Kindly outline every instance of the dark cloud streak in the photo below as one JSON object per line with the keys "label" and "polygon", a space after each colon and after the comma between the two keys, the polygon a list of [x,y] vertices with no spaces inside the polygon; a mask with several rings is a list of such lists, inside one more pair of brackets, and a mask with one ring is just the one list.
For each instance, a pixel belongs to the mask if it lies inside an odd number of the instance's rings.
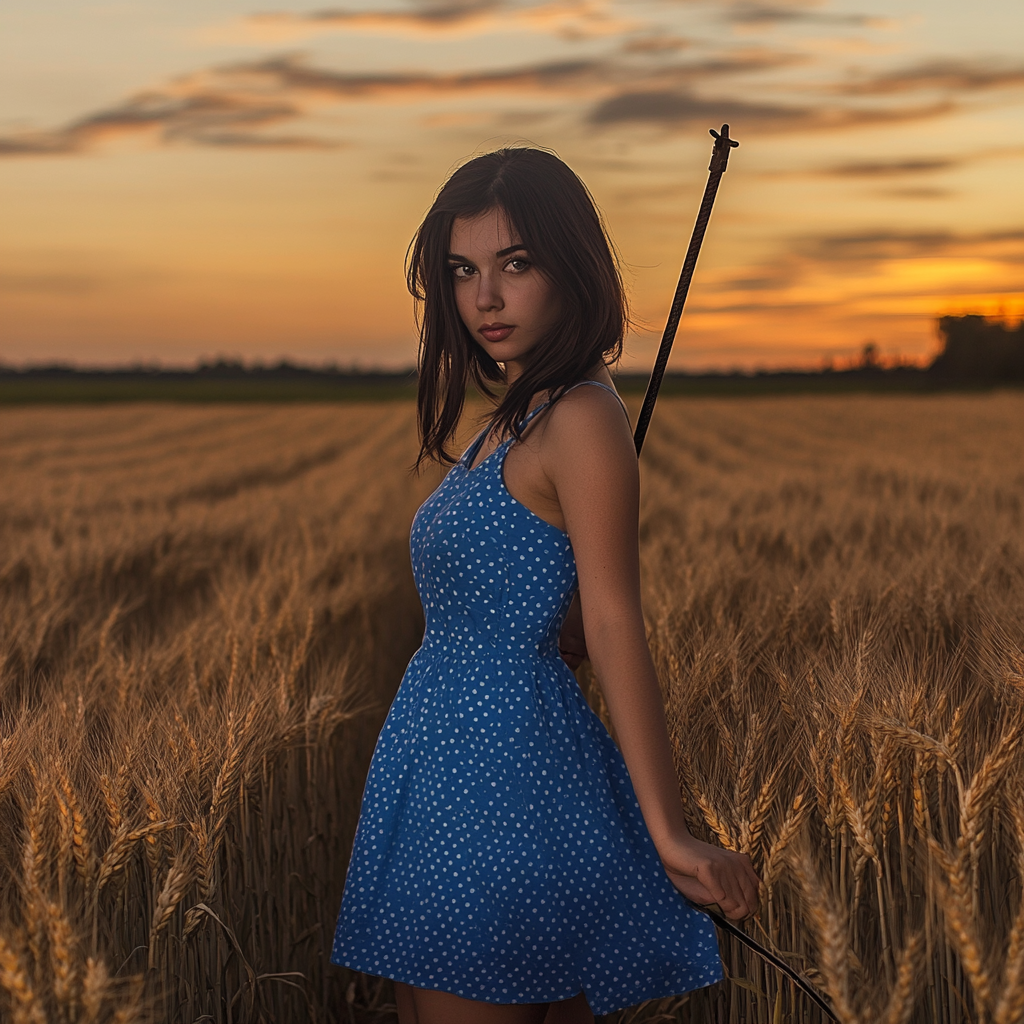
{"label": "dark cloud streak", "polygon": [[[660,59],[643,54],[634,59],[627,54],[453,73],[408,72],[404,71],[354,73],[309,65],[297,56],[281,56],[199,71],[51,131],[0,135],[0,157],[65,155],[85,152],[111,136],[147,135],[161,145],[183,144],[225,148],[321,149],[338,147],[337,141],[312,135],[273,133],[275,127],[299,121],[323,103],[399,98],[412,102],[444,96],[462,98],[489,92],[509,95],[531,93],[558,99],[580,98],[592,104],[584,123],[604,128],[634,124],[681,130],[698,123],[730,121],[740,132],[746,124],[767,132],[825,131],[929,119],[960,109],[950,96],[918,105],[856,105],[837,100],[797,104],[745,98],[753,93],[708,95],[709,83],[796,64],[807,59],[802,55],[761,48],[735,51],[703,60]],[[909,91],[912,83],[951,82],[956,75],[980,89],[1024,79],[1024,69],[967,72],[965,64],[941,74],[934,64],[834,87],[833,93],[870,96]],[[923,160],[853,163],[819,172],[836,176],[875,178],[947,169],[952,163]]]}
{"label": "dark cloud streak", "polygon": [[150,134],[160,143],[242,148],[313,149],[333,148],[339,143],[311,136],[266,134],[262,130],[303,117],[313,102],[325,99],[359,101],[402,96],[410,98],[492,92],[595,96],[614,88],[615,83],[643,82],[650,87],[669,87],[700,79],[729,76],[791,64],[795,57],[755,50],[710,60],[685,63],[636,62],[593,59],[558,61],[494,70],[447,74],[409,72],[349,73],[309,65],[291,55],[211,69],[171,82],[166,87],[139,94],[111,108],[80,118],[54,131],[0,135],[0,157],[81,154],[108,137]]}
{"label": "dark cloud streak", "polygon": [[822,262],[855,262],[940,256],[977,256],[981,250],[1008,246],[1012,251],[1000,257],[1016,262],[1024,258],[1024,227],[1001,230],[961,233],[944,230],[905,232],[883,229],[853,234],[828,234],[796,240],[793,251],[804,257]]}
{"label": "dark cloud streak", "polygon": [[805,177],[849,179],[867,181],[875,180],[904,179],[956,170],[989,160],[1018,158],[1024,155],[1024,147],[1005,146],[973,150],[969,152],[942,156],[905,157],[888,160],[862,161],[853,161],[817,168],[803,168],[781,171],[765,172],[766,177],[796,178]]}
{"label": "dark cloud streak", "polygon": [[802,23],[840,25],[856,27],[880,27],[890,24],[889,20],[867,15],[853,14],[837,14],[810,9],[803,5],[793,6],[774,4],[748,3],[740,3],[730,6],[723,14],[724,19],[733,24],[756,26],[772,26],[785,23]]}
{"label": "dark cloud streak", "polygon": [[629,123],[644,123],[684,127],[696,122],[712,121],[716,123],[720,121],[737,122],[744,121],[765,124],[783,124],[800,118],[803,112],[784,107],[748,103],[732,100],[703,99],[687,93],[664,91],[630,91],[601,102],[590,114],[590,122],[596,125],[607,125]]}
{"label": "dark cloud streak", "polygon": [[244,99],[214,92],[199,90],[190,95],[176,95],[154,91],[138,95],[113,108],[79,119],[55,131],[0,137],[0,156],[59,155],[83,152],[105,138],[152,132],[165,144],[181,143],[238,148],[324,148],[335,144],[323,140],[298,136],[278,136],[257,134],[254,130],[294,119],[302,112],[291,103],[261,101],[253,98]]}
{"label": "dark cloud streak", "polygon": [[367,98],[405,93],[448,93],[473,90],[484,91],[494,89],[535,89],[546,90],[569,89],[598,84],[611,69],[603,62],[594,60],[561,61],[503,70],[442,75],[414,73],[351,74],[308,66],[291,58],[275,58],[266,61],[240,66],[229,70],[262,76],[281,90],[292,89],[349,98]]}
{"label": "dark cloud streak", "polygon": [[254,23],[285,20],[292,23],[335,24],[341,25],[371,19],[384,23],[390,22],[418,22],[431,25],[454,25],[468,20],[478,15],[500,9],[506,5],[500,0],[467,0],[469,2],[420,4],[418,10],[406,11],[381,11],[377,10],[329,8],[302,14],[287,12],[277,12],[252,15],[248,20]]}
{"label": "dark cloud streak", "polygon": [[57,296],[79,295],[95,291],[100,285],[100,280],[95,276],[78,273],[57,272],[43,273],[9,273],[0,271],[0,293],[21,294],[41,294]]}
{"label": "dark cloud streak", "polygon": [[923,63],[915,66],[835,84],[827,91],[845,96],[880,96],[901,94],[914,91],[935,90],[950,92],[978,92],[1024,85],[1024,65],[995,65],[991,62],[944,59]]}
{"label": "dark cloud streak", "polygon": [[922,120],[946,114],[953,109],[951,102],[943,102],[922,106],[866,109],[819,106],[791,106],[751,103],[728,98],[701,98],[689,93],[678,91],[653,90],[625,92],[599,103],[590,114],[591,123],[602,126],[628,124],[656,125],[668,128],[685,128],[696,122],[711,121],[727,121],[741,133],[745,125],[756,125],[760,130],[779,132],[813,130],[833,130],[880,124]]}
{"label": "dark cloud streak", "polygon": [[966,163],[966,159],[946,157],[944,158],[921,158],[890,161],[871,161],[846,163],[823,169],[818,173],[823,176],[861,178],[884,178],[942,171],[957,168]]}

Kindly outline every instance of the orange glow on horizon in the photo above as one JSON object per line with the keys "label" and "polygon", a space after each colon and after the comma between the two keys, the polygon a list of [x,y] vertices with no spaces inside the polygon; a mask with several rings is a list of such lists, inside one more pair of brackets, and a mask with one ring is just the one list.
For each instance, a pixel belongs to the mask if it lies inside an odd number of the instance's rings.
{"label": "orange glow on horizon", "polygon": [[[646,366],[653,354],[702,190],[710,148],[707,129],[729,119],[741,146],[729,164],[695,277],[674,360],[677,367],[799,365],[851,358],[871,339],[885,358],[926,359],[936,350],[935,320],[945,314],[1024,315],[1024,210],[1018,186],[1024,151],[1024,67],[1012,46],[999,55],[990,44],[1024,29],[1024,9],[980,15],[939,2],[914,22],[908,0],[892,0],[884,14],[845,19],[828,3],[753,20],[737,7],[706,0],[669,10],[651,0],[562,0],[409,11],[229,10],[215,2],[202,12],[105,13],[59,1],[61,28],[30,12],[0,44],[12,80],[29,83],[0,105],[0,362],[186,362],[223,353],[250,359],[296,358],[368,365],[410,365],[415,358],[415,326],[402,272],[406,246],[442,180],[463,159],[500,145],[526,142],[554,148],[588,182],[622,253],[639,329],[629,342],[626,368]],[[47,99],[35,83],[31,54],[44,67],[56,31],[79,57]],[[275,47],[302,38],[303,56]]]}

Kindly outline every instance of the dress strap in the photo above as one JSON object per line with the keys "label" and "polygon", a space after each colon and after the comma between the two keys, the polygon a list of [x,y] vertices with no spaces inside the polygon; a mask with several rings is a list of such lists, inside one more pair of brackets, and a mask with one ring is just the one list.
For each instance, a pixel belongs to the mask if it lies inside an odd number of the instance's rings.
{"label": "dress strap", "polygon": [[[466,465],[471,466],[490,431],[490,423],[477,434],[459,461]],[[529,412],[520,422],[519,430],[523,431],[533,419],[550,404],[550,400],[542,403]],[[498,447],[502,445],[509,445],[515,438],[511,436],[501,441]]]}
{"label": "dress strap", "polygon": [[471,442],[469,446],[463,454],[459,461],[470,467],[486,437],[489,429],[485,426]]}
{"label": "dress strap", "polygon": [[519,426],[520,431],[524,430],[532,420],[551,404],[549,399],[534,408],[535,409],[530,410],[520,423]]}
{"label": "dress strap", "polygon": [[[597,386],[613,395],[625,414],[628,424],[630,419],[628,410],[614,389],[600,381],[585,379],[569,386],[564,390],[563,395],[580,386],[587,385]],[[529,412],[520,425],[520,430],[524,429],[536,416],[551,404],[550,400],[542,403]]]}
{"label": "dress strap", "polygon": [[564,393],[570,391],[579,386],[590,385],[596,386],[605,390],[615,397],[627,418],[627,423],[629,423],[630,419],[628,410],[621,398],[614,389],[600,381],[586,379],[569,386]]}
{"label": "dress strap", "polygon": [[[615,390],[602,382],[587,379],[568,386],[563,393],[567,393],[577,387],[585,385],[592,385],[604,389],[614,396],[620,405],[629,424],[630,420],[628,410]],[[466,463],[471,465],[488,432],[486,427],[474,440],[462,458]],[[528,412],[526,416],[520,421],[519,430],[523,431],[537,416],[551,404],[550,399],[540,404]],[[505,438],[504,444],[509,443],[513,438]]]}

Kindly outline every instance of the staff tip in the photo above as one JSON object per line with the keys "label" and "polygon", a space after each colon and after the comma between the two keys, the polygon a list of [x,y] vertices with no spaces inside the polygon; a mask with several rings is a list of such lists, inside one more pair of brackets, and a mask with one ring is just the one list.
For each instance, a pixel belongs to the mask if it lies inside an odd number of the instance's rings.
{"label": "staff tip", "polygon": [[735,148],[739,146],[739,142],[730,138],[729,133],[729,124],[723,124],[720,132],[713,129],[709,130],[710,134],[716,139],[728,144],[730,148]]}

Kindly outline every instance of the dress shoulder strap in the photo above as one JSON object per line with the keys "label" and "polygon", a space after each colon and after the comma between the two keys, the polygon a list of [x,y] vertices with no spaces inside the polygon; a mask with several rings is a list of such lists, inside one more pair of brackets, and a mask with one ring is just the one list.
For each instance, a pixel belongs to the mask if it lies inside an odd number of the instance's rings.
{"label": "dress shoulder strap", "polygon": [[594,380],[586,379],[569,386],[564,393],[572,390],[579,386],[590,385],[598,387],[612,394],[618,402],[627,418],[627,422],[629,422],[629,412],[622,400],[615,390],[603,382]]}
{"label": "dress shoulder strap", "polygon": [[[619,396],[612,388],[602,382],[587,379],[568,386],[563,393],[567,393],[577,387],[584,385],[594,385],[607,391],[613,395],[619,403],[629,423],[629,412]],[[524,430],[530,422],[551,404],[550,399],[538,405],[527,414],[520,423],[519,430]]]}
{"label": "dress shoulder strap", "polygon": [[520,431],[524,430],[529,423],[546,408],[550,405],[550,399],[540,404],[533,409],[529,411],[520,423],[519,427]]}

